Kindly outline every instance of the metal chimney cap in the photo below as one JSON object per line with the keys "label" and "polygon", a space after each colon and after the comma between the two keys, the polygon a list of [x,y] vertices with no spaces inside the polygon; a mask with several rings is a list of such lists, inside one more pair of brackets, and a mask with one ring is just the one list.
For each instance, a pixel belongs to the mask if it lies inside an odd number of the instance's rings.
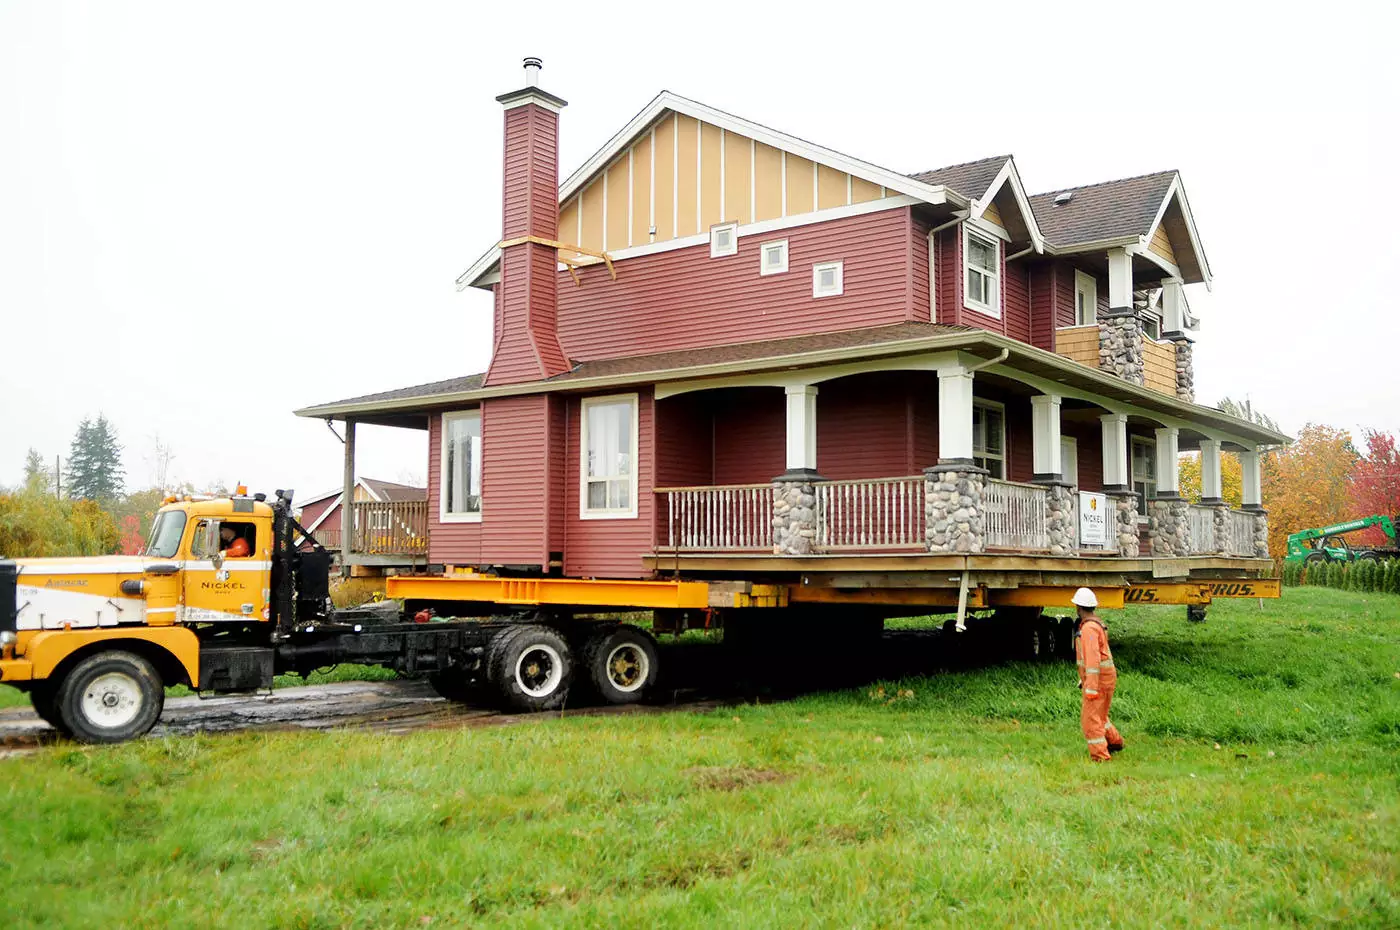
{"label": "metal chimney cap", "polygon": [[542,59],[532,56],[524,58],[523,65],[526,75],[526,86],[537,86],[539,72],[542,68]]}

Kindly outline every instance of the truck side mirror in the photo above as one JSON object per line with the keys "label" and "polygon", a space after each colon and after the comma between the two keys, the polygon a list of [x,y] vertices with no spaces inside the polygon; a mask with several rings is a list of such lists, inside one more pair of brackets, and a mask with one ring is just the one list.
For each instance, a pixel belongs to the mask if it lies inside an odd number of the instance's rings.
{"label": "truck side mirror", "polygon": [[194,542],[193,553],[197,558],[221,561],[219,544],[220,540],[220,523],[216,520],[203,521]]}

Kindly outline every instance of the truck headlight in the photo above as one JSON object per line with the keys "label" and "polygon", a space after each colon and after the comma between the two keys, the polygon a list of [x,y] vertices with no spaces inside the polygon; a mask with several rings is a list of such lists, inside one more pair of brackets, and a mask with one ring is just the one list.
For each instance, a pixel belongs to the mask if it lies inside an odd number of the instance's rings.
{"label": "truck headlight", "polygon": [[0,648],[13,644],[17,641],[17,634],[13,631],[0,631]]}

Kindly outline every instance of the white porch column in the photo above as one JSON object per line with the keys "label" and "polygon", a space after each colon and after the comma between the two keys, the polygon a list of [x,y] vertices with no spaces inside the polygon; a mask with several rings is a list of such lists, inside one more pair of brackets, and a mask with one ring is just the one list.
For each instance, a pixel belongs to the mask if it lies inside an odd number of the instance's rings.
{"label": "white porch column", "polygon": [[1162,283],[1161,309],[1162,313],[1162,333],[1179,333],[1185,330],[1185,306],[1182,282],[1178,279],[1165,279]]}
{"label": "white porch column", "polygon": [[1257,509],[1262,508],[1260,463],[1257,449],[1239,452],[1239,456],[1242,468],[1242,503],[1245,509]]}
{"label": "white porch column", "polygon": [[1133,286],[1132,273],[1132,259],[1125,247],[1108,250],[1109,290],[1109,299],[1110,311],[1131,311]]}
{"label": "white porch column", "polygon": [[345,431],[343,473],[343,492],[341,500],[341,572],[344,577],[349,577],[352,561],[352,554],[356,528],[355,524],[354,491],[355,486],[356,428],[357,424],[354,419],[347,417],[344,422]]}
{"label": "white porch column", "polygon": [[816,470],[816,400],[818,389],[816,385],[791,385],[786,387],[786,468],[789,473],[810,472],[814,474]]}
{"label": "white porch column", "polygon": [[1157,486],[1157,494],[1160,498],[1179,495],[1179,430],[1175,428],[1160,428],[1155,431],[1156,442]]}
{"label": "white porch column", "polygon": [[1032,411],[1033,471],[1035,480],[1061,480],[1063,476],[1061,445],[1061,421],[1060,417],[1062,398],[1057,395],[1042,394],[1031,397]]}
{"label": "white porch column", "polygon": [[1200,447],[1201,490],[1202,503],[1215,503],[1221,499],[1221,442],[1217,440],[1201,440]]}
{"label": "white porch column", "polygon": [[1102,436],[1103,482],[1106,490],[1124,490],[1130,488],[1131,484],[1129,469],[1127,433],[1127,415],[1113,413],[1100,416]]}
{"label": "white porch column", "polygon": [[940,462],[971,462],[973,455],[973,373],[962,367],[939,369],[939,440],[938,453]]}

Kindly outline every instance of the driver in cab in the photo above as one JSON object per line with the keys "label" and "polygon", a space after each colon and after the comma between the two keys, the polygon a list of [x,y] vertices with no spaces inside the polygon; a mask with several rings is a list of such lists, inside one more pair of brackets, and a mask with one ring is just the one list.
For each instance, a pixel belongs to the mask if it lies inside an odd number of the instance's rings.
{"label": "driver in cab", "polygon": [[238,535],[236,530],[232,526],[225,525],[220,528],[220,552],[226,558],[248,558],[252,552],[246,539]]}

